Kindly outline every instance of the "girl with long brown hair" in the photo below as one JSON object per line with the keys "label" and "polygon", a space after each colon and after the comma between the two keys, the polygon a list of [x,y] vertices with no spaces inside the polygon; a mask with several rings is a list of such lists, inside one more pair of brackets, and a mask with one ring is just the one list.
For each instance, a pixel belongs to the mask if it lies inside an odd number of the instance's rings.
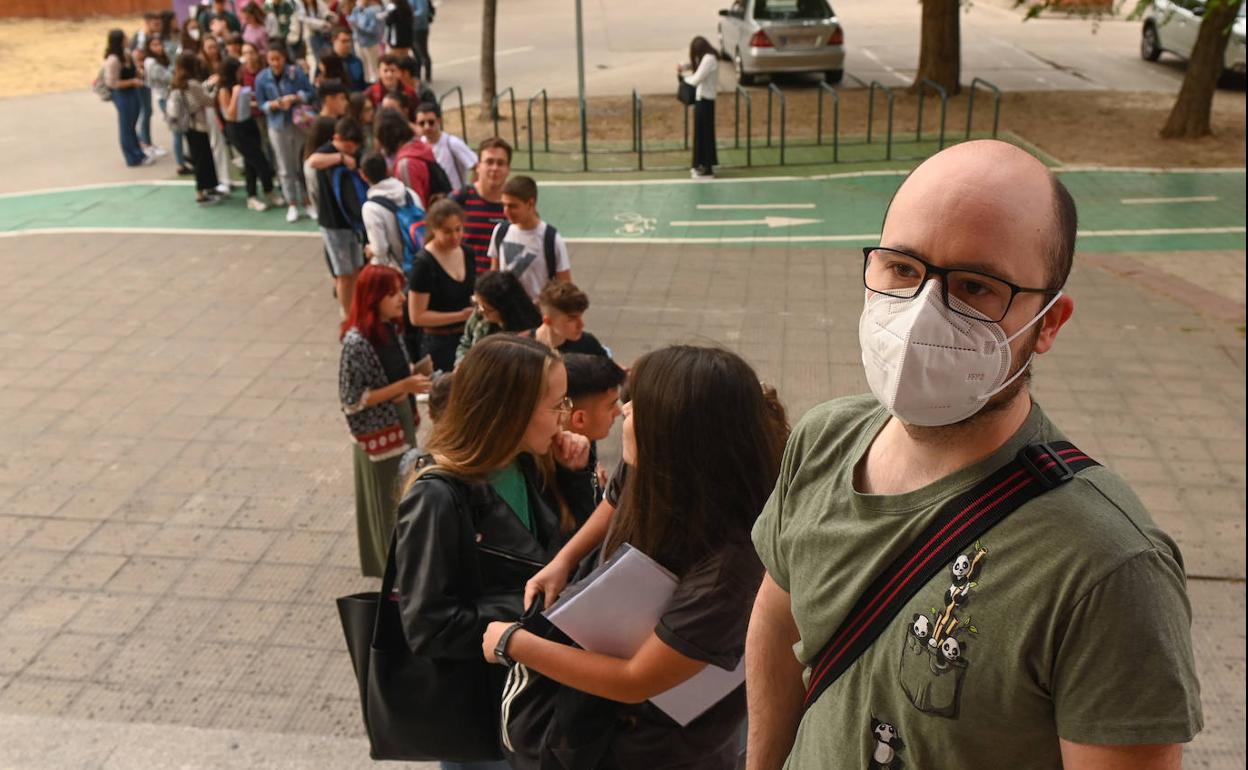
{"label": "girl with long brown hair", "polygon": [[[626,544],[654,559],[677,579],[675,591],[659,621],[639,650],[629,659],[594,653],[550,640],[502,621],[489,624],[481,645],[486,659],[497,663],[496,649],[514,662],[504,705],[503,736],[514,768],[553,766],[609,768],[701,768],[727,770],[736,764],[745,709],[744,684],[682,727],[647,701],[695,676],[710,664],[731,671],[741,662],[750,607],[764,572],[750,540],[750,531],[774,486],[788,430],[783,411],[747,363],[734,353],[714,348],[672,346],[644,355],[631,370],[623,433],[623,457],[628,471],[613,515],[601,508],[544,572],[567,571],[580,561],[579,577],[611,559]],[[602,543],[600,555],[581,561],[591,547]]]}
{"label": "girl with long brown hair", "polygon": [[[525,582],[550,560],[573,528],[574,514],[563,501],[576,498],[572,485],[589,482],[579,473],[588,462],[589,441],[561,429],[570,411],[566,372],[559,354],[536,341],[500,334],[475,346],[456,370],[449,401],[436,423],[425,447],[435,463],[410,479],[400,507],[394,542],[395,576],[405,637],[414,654],[433,658],[477,660],[481,636],[489,622],[519,616]],[[500,698],[505,671],[491,671],[493,694]],[[479,747],[478,757],[500,757],[497,745]],[[481,719],[496,719],[487,712]]]}

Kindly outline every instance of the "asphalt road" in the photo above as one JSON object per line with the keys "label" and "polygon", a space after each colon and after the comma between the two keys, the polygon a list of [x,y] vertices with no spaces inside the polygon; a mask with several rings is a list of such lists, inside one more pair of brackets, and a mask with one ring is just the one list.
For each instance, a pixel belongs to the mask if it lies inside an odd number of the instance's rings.
{"label": "asphalt road", "polygon": [[[982,76],[1007,90],[1114,90],[1176,92],[1183,78],[1185,63],[1168,55],[1155,64],[1138,57],[1139,21],[1102,21],[1049,17],[1023,22],[1023,13],[1012,8],[1011,0],[983,0],[969,6],[962,19],[964,77]],[[587,93],[592,95],[627,94],[633,87],[650,94],[671,89],[675,61],[686,56],[691,37],[702,34],[717,43],[717,9],[728,6],[727,0],[633,0],[629,3],[584,0]],[[499,4],[496,51],[499,89],[512,85],[524,98],[544,87],[552,95],[576,95],[575,0],[517,0]],[[847,31],[846,85],[866,84],[875,78],[889,86],[911,82],[919,57],[920,5],[914,0],[849,0],[832,4]],[[431,35],[435,85],[439,93],[460,84],[473,102],[479,95],[481,0],[442,0]],[[721,69],[721,89],[736,85],[731,66]]]}

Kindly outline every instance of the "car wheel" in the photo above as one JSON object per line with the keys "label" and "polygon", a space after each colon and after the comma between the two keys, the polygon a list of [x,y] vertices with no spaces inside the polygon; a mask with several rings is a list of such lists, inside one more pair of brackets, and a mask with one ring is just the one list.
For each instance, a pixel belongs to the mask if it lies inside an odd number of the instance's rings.
{"label": "car wheel", "polygon": [[1155,25],[1151,23],[1146,23],[1143,27],[1140,46],[1140,53],[1143,59],[1150,61],[1157,61],[1162,53],[1162,50]]}
{"label": "car wheel", "polygon": [[838,84],[843,80],[844,72],[842,68],[825,72],[824,78],[827,83],[834,85]]}
{"label": "car wheel", "polygon": [[742,86],[747,86],[754,85],[755,81],[755,76],[751,74],[747,74],[743,69],[743,65],[739,51],[733,57],[734,64],[737,72],[738,80],[738,84]]}

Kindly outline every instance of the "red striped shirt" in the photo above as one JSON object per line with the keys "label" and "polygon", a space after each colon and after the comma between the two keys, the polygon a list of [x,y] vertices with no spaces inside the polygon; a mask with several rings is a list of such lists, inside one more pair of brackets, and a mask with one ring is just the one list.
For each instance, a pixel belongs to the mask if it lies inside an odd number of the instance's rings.
{"label": "red striped shirt", "polygon": [[476,269],[478,274],[488,271],[490,267],[490,260],[487,254],[491,236],[496,225],[505,220],[504,210],[501,202],[496,203],[483,199],[471,185],[453,195],[454,200],[463,207],[465,214],[463,241],[474,249],[476,256]]}

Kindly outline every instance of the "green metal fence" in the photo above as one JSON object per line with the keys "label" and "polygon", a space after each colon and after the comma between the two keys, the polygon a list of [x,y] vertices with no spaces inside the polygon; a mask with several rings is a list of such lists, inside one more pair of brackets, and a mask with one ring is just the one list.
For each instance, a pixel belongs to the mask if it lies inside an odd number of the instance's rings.
{"label": "green metal fence", "polygon": [[[752,97],[758,93],[737,85],[732,94],[733,124],[732,137],[719,140],[720,167],[782,166],[916,160],[927,157],[952,142],[972,138],[978,91],[994,94],[991,137],[999,134],[1002,91],[997,86],[976,76],[968,88],[966,131],[962,137],[951,139],[948,129],[949,94],[940,84],[924,79],[916,90],[917,110],[913,134],[899,135],[895,117],[895,91],[877,80],[868,84],[865,136],[842,134],[841,95],[831,84],[820,83],[816,94],[814,135],[791,136],[786,91],[773,83],[766,88],[765,126],[756,126]],[[492,100],[494,132],[498,135],[505,118],[498,108],[506,101],[510,106],[511,138],[518,152],[517,165],[544,172],[666,170],[689,168],[690,107],[683,108],[683,135],[674,139],[646,138],[646,99],[633,89],[628,108],[631,129],[628,140],[590,140],[588,105],[583,99],[576,102],[580,127],[576,141],[551,141],[548,93],[542,88],[526,101],[526,142],[521,146],[514,89],[508,87],[497,93]],[[939,100],[938,125],[931,128],[928,104],[933,93]],[[466,129],[461,90],[453,89],[440,97],[443,102],[458,92],[461,125]],[[877,96],[884,97],[884,126],[879,126]],[[650,97],[652,103],[669,97]]]}

